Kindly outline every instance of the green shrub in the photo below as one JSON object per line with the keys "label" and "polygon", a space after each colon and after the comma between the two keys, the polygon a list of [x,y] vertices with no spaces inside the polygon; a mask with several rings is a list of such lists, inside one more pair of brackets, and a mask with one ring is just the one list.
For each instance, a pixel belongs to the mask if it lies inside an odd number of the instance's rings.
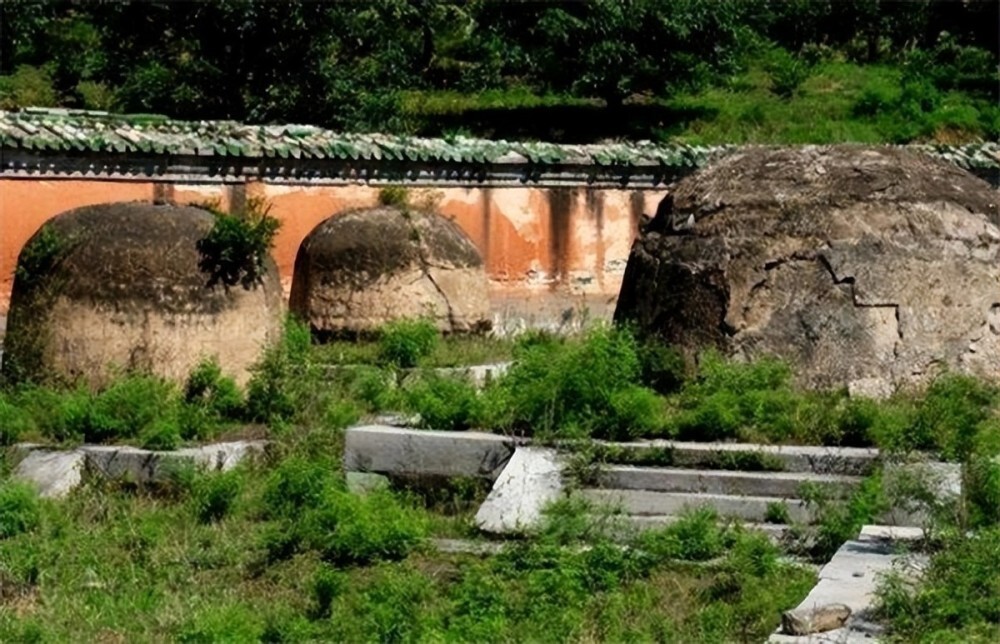
{"label": "green shrub", "polygon": [[402,368],[411,368],[417,366],[420,361],[430,355],[434,350],[440,339],[439,333],[436,327],[431,321],[424,319],[411,320],[407,319],[401,319],[386,324],[380,331],[378,341],[378,352],[379,360],[382,364]]}
{"label": "green shrub", "polygon": [[224,472],[204,473],[195,476],[190,491],[192,508],[199,520],[204,523],[216,522],[226,517],[232,510],[244,487],[245,481],[245,472],[239,469],[235,469]]}
{"label": "green shrub", "polygon": [[268,477],[264,486],[261,505],[264,516],[268,518],[294,518],[306,509],[318,507],[325,497],[328,491],[336,486],[330,463],[305,459],[299,456],[292,456],[279,464]]}
{"label": "green shrub", "polygon": [[338,381],[344,388],[349,397],[362,403],[368,411],[375,412],[391,408],[397,404],[399,398],[394,379],[391,373],[378,368],[364,365],[359,365],[342,369],[338,373]]}
{"label": "green shrub", "polygon": [[901,641],[981,641],[967,637],[973,633],[988,635],[982,641],[992,641],[1000,630],[1000,603],[997,599],[1000,588],[1000,527],[994,526],[967,536],[958,534],[948,537],[940,551],[933,555],[929,565],[917,582],[908,579],[905,572],[892,574],[883,580],[878,590],[879,612],[890,620],[891,634]]}
{"label": "green shrub", "polygon": [[419,415],[421,428],[458,431],[468,429],[477,425],[482,415],[482,407],[478,392],[474,385],[464,379],[442,376],[432,372],[421,374],[416,381],[404,390],[406,410]]}
{"label": "green shrub", "polygon": [[803,60],[791,54],[780,47],[776,47],[769,54],[766,67],[771,80],[771,90],[777,95],[786,99],[792,97],[805,80],[810,76],[810,70],[808,64]]}
{"label": "green shrub", "polygon": [[638,346],[630,331],[603,326],[593,328],[581,339],[553,339],[544,335],[531,335],[522,340],[515,350],[514,363],[508,372],[485,391],[484,414],[493,426],[517,433],[569,437],[588,436],[617,439],[658,432],[663,424],[662,405],[652,392],[642,389],[640,383],[641,366]]}
{"label": "green shrub", "polygon": [[342,593],[346,584],[346,580],[342,572],[334,570],[324,566],[319,569],[312,580],[312,592],[314,604],[312,611],[313,617],[323,619],[330,617],[334,600]]}
{"label": "green shrub", "polygon": [[36,425],[30,412],[19,404],[14,396],[9,396],[0,391],[0,447],[15,443],[21,436],[35,430]]}
{"label": "green shrub", "polygon": [[658,560],[671,560],[704,561],[720,556],[725,549],[725,532],[719,525],[719,517],[715,511],[707,508],[701,508],[685,511],[678,520],[662,528],[644,532],[637,539],[636,546]]}
{"label": "green shrub", "polygon": [[318,376],[310,358],[311,336],[308,327],[290,315],[286,320],[281,341],[266,349],[259,363],[253,367],[251,378],[247,386],[246,407],[248,415],[251,419],[269,423],[286,422],[296,415],[304,400],[315,396],[318,385]]}
{"label": "green shrub", "polygon": [[890,509],[886,495],[882,477],[879,471],[864,479],[847,500],[831,499],[818,488],[805,487],[802,491],[803,500],[814,509],[815,537],[812,547],[812,554],[819,560],[826,561],[836,552],[845,541],[855,538],[863,525],[875,522],[878,517]]}
{"label": "green shrub", "polygon": [[8,480],[0,482],[0,539],[6,539],[35,529],[41,524],[41,505],[35,491],[29,484]]}
{"label": "green shrub", "polygon": [[381,560],[401,560],[421,542],[427,531],[421,514],[398,502],[390,491],[377,490],[365,495],[356,495],[340,490],[329,490],[318,506],[301,517],[302,541],[305,547],[317,551],[325,560],[338,565],[362,565]]}
{"label": "green shrub", "polygon": [[202,361],[193,369],[185,383],[184,392],[184,399],[186,403],[199,406],[207,410],[213,418],[220,420],[237,420],[241,417],[244,404],[243,397],[234,379],[223,375],[217,360],[213,357]]}
{"label": "green shrub", "polygon": [[183,441],[180,428],[175,418],[161,418],[155,420],[143,429],[139,435],[140,446],[146,449],[167,451],[177,449]]}
{"label": "green shrub", "polygon": [[65,425],[56,431],[56,436],[68,438],[81,438],[88,442],[102,442],[164,434],[171,424],[179,435],[176,423],[176,416],[179,403],[178,393],[174,385],[156,376],[137,374],[124,376],[114,380],[104,389],[90,396],[79,390],[70,394],[65,401],[62,421]]}
{"label": "green shrub", "polygon": [[200,254],[199,269],[210,275],[208,285],[213,286],[220,282],[227,288],[238,284],[247,289],[253,288],[262,283],[274,238],[280,226],[280,220],[268,215],[270,208],[262,199],[250,198],[242,212],[227,214],[210,207],[215,217],[214,225],[205,237],[199,240],[196,245]]}
{"label": "green shrub", "polygon": [[678,351],[655,340],[648,340],[639,346],[639,356],[641,368],[640,377],[641,384],[662,395],[671,394],[678,390],[684,382],[685,366],[683,357]]}
{"label": "green shrub", "polygon": [[970,376],[951,374],[945,374],[933,382],[918,407],[914,424],[904,436],[900,436],[901,445],[895,446],[912,449],[938,449],[947,460],[962,460],[972,453],[977,428],[991,416],[998,394],[996,387]]}
{"label": "green shrub", "polygon": [[385,186],[379,190],[378,196],[378,200],[381,205],[398,207],[403,208],[407,207],[409,200],[409,192],[404,186]]}

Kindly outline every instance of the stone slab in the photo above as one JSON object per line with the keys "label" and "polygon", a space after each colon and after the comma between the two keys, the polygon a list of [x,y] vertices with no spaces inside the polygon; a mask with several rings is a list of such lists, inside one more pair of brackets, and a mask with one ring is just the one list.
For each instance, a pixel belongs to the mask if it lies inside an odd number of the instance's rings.
{"label": "stone slab", "polygon": [[141,484],[163,481],[178,467],[189,464],[201,469],[223,471],[231,469],[244,460],[263,451],[267,441],[232,441],[170,451],[153,451],[130,446],[98,445],[85,445],[73,450],[52,450],[36,444],[20,444],[13,447],[13,452],[20,460],[14,471],[14,476],[35,483],[42,496],[58,497],[64,496],[77,487],[90,475],[113,479],[124,479]]}
{"label": "stone slab", "polygon": [[620,508],[624,512],[631,515],[678,515],[689,509],[708,507],[714,509],[720,516],[745,521],[762,523],[766,521],[769,505],[774,504],[784,504],[790,521],[808,523],[813,515],[801,500],[772,497],[759,497],[713,494],[697,494],[660,492],[644,490],[619,490],[588,488],[579,491],[580,496],[594,503]]}
{"label": "stone slab", "polygon": [[262,441],[235,441],[169,451],[155,451],[127,446],[88,445],[78,448],[86,454],[88,471],[109,479],[124,479],[142,484],[165,481],[178,467],[189,465],[209,470],[225,471],[231,469],[250,455],[262,452],[266,443]]}
{"label": "stone slab", "polygon": [[461,476],[495,480],[512,456],[516,445],[514,439],[498,435],[478,432],[456,432],[408,429],[381,425],[367,425],[348,428],[345,433],[344,465],[345,471],[361,471],[392,475],[440,476],[444,477]]}
{"label": "stone slab", "polygon": [[804,484],[815,485],[832,494],[846,494],[860,482],[860,477],[831,474],[817,474],[810,472],[753,472],[675,468],[661,468],[612,465],[603,468],[599,476],[601,486],[606,488],[623,489],[641,489],[668,492],[678,492],[794,498],[800,497]]}
{"label": "stone slab", "polygon": [[86,454],[79,450],[56,450],[32,449],[26,453],[12,472],[13,478],[33,484],[41,497],[48,498],[63,498],[81,484],[86,462]]}
{"label": "stone slab", "polygon": [[[881,627],[870,620],[870,615],[875,599],[875,593],[881,576],[893,570],[903,570],[918,576],[928,560],[925,555],[899,553],[895,542],[868,537],[846,542],[820,571],[818,583],[796,609],[806,610],[830,604],[843,604],[851,608],[852,614],[844,628],[823,633],[797,637],[775,632],[768,642],[810,643],[817,642],[872,642],[870,638],[880,632]],[[882,528],[867,531],[869,535],[884,533]]]}
{"label": "stone slab", "polygon": [[542,510],[562,495],[563,489],[562,473],[563,463],[558,453],[553,449],[523,446],[517,448],[505,467],[495,481],[491,491],[477,512],[475,519],[476,526],[485,532],[500,534],[524,533],[536,529],[542,523]]}
{"label": "stone slab", "polygon": [[766,445],[747,443],[705,443],[656,439],[623,443],[603,442],[604,445],[626,450],[670,450],[673,458],[672,467],[694,467],[713,468],[720,457],[731,457],[736,454],[759,455],[781,464],[783,471],[860,476],[870,473],[880,458],[877,448],[865,448],[809,446]]}
{"label": "stone slab", "polygon": [[389,488],[390,482],[388,478],[379,474],[364,472],[346,472],[345,477],[348,491],[356,494],[363,494],[374,491]]}

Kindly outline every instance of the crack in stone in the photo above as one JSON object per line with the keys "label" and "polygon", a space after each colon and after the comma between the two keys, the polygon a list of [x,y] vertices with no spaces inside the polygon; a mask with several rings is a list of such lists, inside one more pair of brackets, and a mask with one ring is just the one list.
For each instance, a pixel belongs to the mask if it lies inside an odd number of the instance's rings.
{"label": "crack in stone", "polygon": [[[834,268],[826,256],[820,253],[796,252],[787,257],[781,257],[765,262],[764,270],[768,272],[788,263],[799,261],[816,261],[829,273],[834,285],[845,285],[850,287],[851,301],[856,308],[893,308],[896,325],[896,333],[899,339],[903,340],[903,332],[900,320],[900,308],[898,304],[892,303],[865,303],[859,301],[856,286],[855,276],[838,277]],[[767,286],[769,280],[765,278],[751,287],[750,295]],[[898,356],[898,343],[894,350],[894,355]]]}
{"label": "crack in stone", "polygon": [[413,234],[416,239],[421,271],[430,282],[438,293],[442,298],[446,307],[450,331],[454,331],[458,328],[457,321],[453,307],[448,297],[431,273],[430,269],[433,265],[427,256],[423,244],[423,240],[415,222],[409,217],[405,217],[410,226]]}

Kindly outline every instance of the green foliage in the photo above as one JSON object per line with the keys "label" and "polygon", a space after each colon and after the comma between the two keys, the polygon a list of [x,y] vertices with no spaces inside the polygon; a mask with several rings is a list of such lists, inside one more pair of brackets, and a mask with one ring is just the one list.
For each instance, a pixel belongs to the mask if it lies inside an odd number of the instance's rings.
{"label": "green foliage", "polygon": [[290,420],[297,411],[296,401],[304,394],[303,387],[308,388],[313,375],[310,370],[309,351],[311,336],[308,327],[290,315],[285,322],[281,341],[266,349],[261,360],[253,369],[253,374],[247,386],[247,413],[253,419],[265,422],[278,422]]}
{"label": "green foliage", "polygon": [[725,545],[725,532],[720,526],[719,516],[711,509],[705,508],[685,511],[677,521],[657,530],[652,530],[642,533],[637,540],[637,547],[661,560],[674,559],[690,561],[705,561],[719,556],[723,553]]}
{"label": "green foliage", "polygon": [[239,418],[244,405],[243,397],[234,379],[223,375],[217,361],[214,357],[201,361],[192,371],[185,384],[184,391],[184,399],[187,404],[200,406],[216,420],[233,419]]}
{"label": "green foliage", "polygon": [[190,501],[195,514],[200,522],[207,523],[215,522],[221,520],[231,513],[244,487],[246,474],[243,470],[235,469],[224,472],[197,474],[190,486]]}
{"label": "green foliage", "polygon": [[802,497],[815,511],[815,536],[811,552],[817,560],[827,561],[845,541],[855,538],[863,525],[877,522],[878,517],[889,510],[889,506],[881,474],[877,472],[863,480],[860,485],[845,502],[831,499],[817,488],[807,488],[803,490]]}
{"label": "green foliage", "polygon": [[523,434],[535,433],[559,437],[589,436],[614,439],[625,439],[656,434],[663,424],[662,403],[652,392],[641,388],[640,381],[641,367],[637,343],[629,331],[596,326],[580,339],[556,339],[543,336],[527,336],[515,352],[515,362],[509,371],[485,391],[486,414],[493,426],[503,430]]}
{"label": "green foliage", "polygon": [[382,205],[395,207],[404,209],[408,207],[409,203],[409,192],[404,186],[387,186],[380,189],[378,195],[378,202]]}
{"label": "green foliage", "polygon": [[653,340],[649,340],[639,345],[640,373],[640,381],[642,385],[662,395],[672,394],[683,385],[686,369],[684,359],[680,352],[660,342]]}
{"label": "green foliage", "polygon": [[431,354],[440,341],[440,335],[435,325],[430,320],[422,319],[399,319],[385,325],[379,332],[378,342],[379,348],[379,360],[382,364],[402,368],[409,368],[416,367],[420,361]]}
{"label": "green foliage", "polygon": [[907,577],[904,571],[893,573],[883,581],[878,591],[881,613],[890,620],[892,635],[904,641],[993,641],[1000,632],[1000,605],[996,600],[1000,582],[1000,568],[995,564],[1000,558],[1000,527],[993,526],[966,537],[956,534],[947,538],[917,583]]}
{"label": "green foliage", "polygon": [[29,484],[16,482],[9,480],[2,480],[0,484],[0,540],[10,538],[20,534],[35,530],[41,524],[41,506],[36,493]]}
{"label": "green foliage", "polygon": [[200,256],[199,269],[209,275],[208,286],[213,286],[221,282],[227,288],[238,284],[248,290],[262,283],[274,238],[280,226],[280,220],[269,215],[270,207],[262,199],[250,198],[240,213],[228,214],[214,209],[215,222],[208,234],[196,243]]}
{"label": "green foliage", "polygon": [[0,108],[5,110],[28,106],[43,107],[54,107],[59,104],[60,98],[57,91],[54,87],[51,75],[47,68],[27,65],[20,65],[12,74],[0,76]]}
{"label": "green foliage", "polygon": [[774,48],[767,57],[766,67],[771,79],[771,90],[778,96],[786,99],[792,97],[810,74],[810,70],[803,60],[780,48]]}
{"label": "green foliage", "polygon": [[441,376],[433,372],[420,374],[414,383],[407,385],[404,394],[406,410],[419,415],[421,427],[440,430],[465,430],[477,426],[483,414],[481,400],[475,386],[461,378]]}

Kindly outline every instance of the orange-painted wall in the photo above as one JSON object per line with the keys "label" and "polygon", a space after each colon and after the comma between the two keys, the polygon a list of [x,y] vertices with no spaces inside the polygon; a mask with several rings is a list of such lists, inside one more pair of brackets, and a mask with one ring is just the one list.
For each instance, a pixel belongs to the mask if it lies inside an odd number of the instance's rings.
{"label": "orange-painted wall", "polygon": [[[492,283],[495,301],[521,300],[525,302],[577,297],[612,304],[617,294],[631,243],[635,235],[640,214],[653,212],[666,191],[592,188],[480,187],[448,187],[410,190],[411,201],[435,206],[438,211],[456,220],[482,252]],[[167,199],[179,203],[195,203],[216,200],[226,209],[229,191],[223,184],[171,184],[165,189],[146,181],[0,179],[0,315],[6,314],[18,255],[25,242],[49,219],[72,208],[104,202]],[[376,205],[380,188],[365,186],[301,186],[256,182],[247,184],[245,195],[265,197],[272,205],[271,213],[282,221],[273,254],[279,266],[286,292],[290,286],[295,256],[304,237],[325,218],[347,209]]]}

